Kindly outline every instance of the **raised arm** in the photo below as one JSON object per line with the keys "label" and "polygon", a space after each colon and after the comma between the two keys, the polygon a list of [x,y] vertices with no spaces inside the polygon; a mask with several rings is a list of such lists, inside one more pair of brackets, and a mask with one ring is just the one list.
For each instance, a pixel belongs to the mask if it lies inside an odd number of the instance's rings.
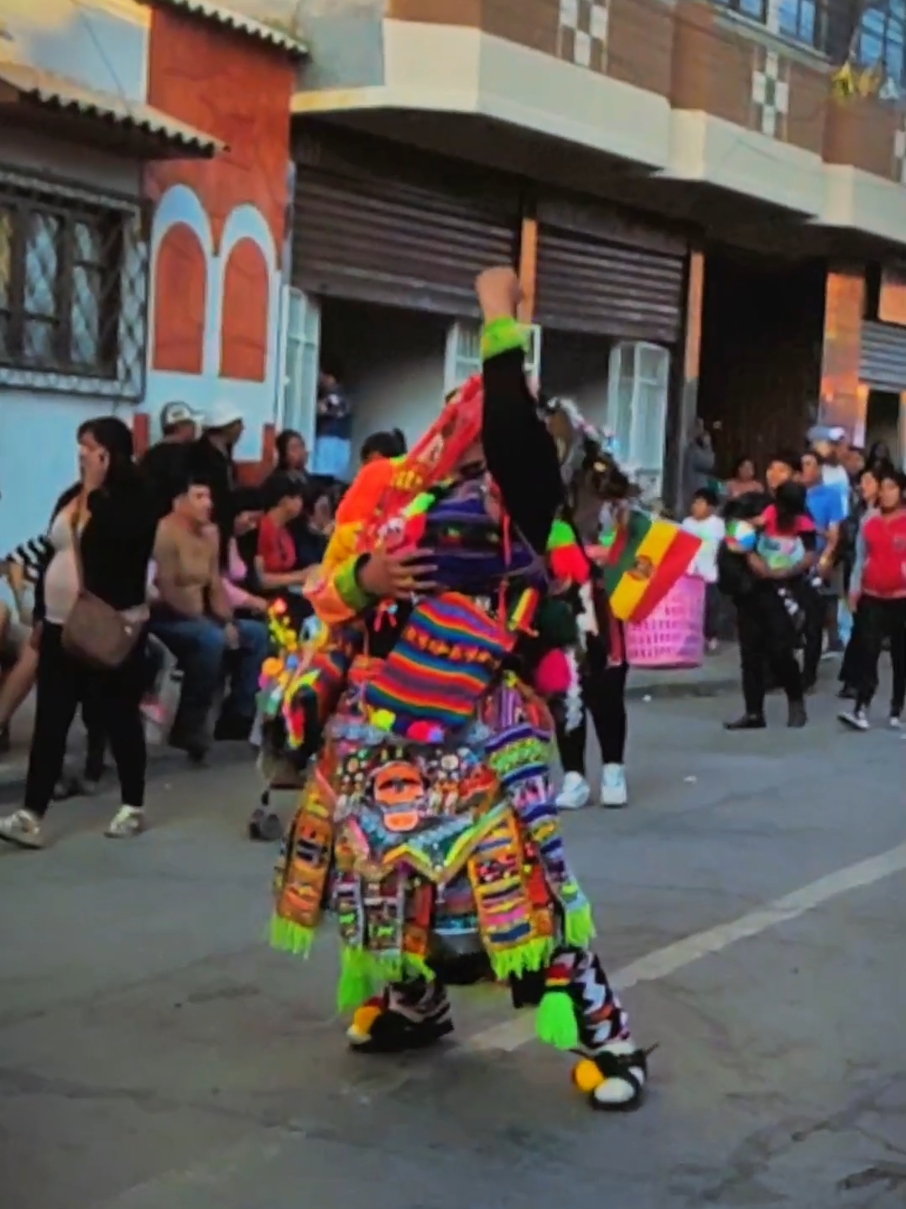
{"label": "raised arm", "polygon": [[566,499],[554,441],[537,411],[536,401],[527,386],[524,369],[525,346],[523,330],[514,318],[519,298],[519,281],[511,267],[489,269],[480,275],[475,283],[484,319],[482,342],[484,401],[482,436],[486,463],[504,501],[507,512],[528,543],[537,551],[545,551],[551,527]]}

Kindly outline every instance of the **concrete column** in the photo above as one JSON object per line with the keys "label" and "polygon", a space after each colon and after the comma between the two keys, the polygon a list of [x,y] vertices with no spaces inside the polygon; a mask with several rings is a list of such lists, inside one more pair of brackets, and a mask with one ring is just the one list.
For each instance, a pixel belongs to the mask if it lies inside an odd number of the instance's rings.
{"label": "concrete column", "polygon": [[861,340],[865,293],[864,270],[859,266],[833,266],[827,275],[819,411],[819,423],[844,427],[850,438],[857,441],[864,436],[868,392],[860,387]]}
{"label": "concrete column", "polygon": [[686,503],[682,498],[684,453],[697,416],[702,336],[702,320],[705,274],[705,256],[702,250],[693,250],[688,257],[684,337],[680,345],[671,376],[671,396],[668,408],[663,495],[664,502],[680,515]]}
{"label": "concrete column", "polygon": [[520,250],[519,277],[523,298],[519,308],[518,317],[521,323],[532,323],[535,311],[537,267],[538,227],[536,218],[523,217]]}

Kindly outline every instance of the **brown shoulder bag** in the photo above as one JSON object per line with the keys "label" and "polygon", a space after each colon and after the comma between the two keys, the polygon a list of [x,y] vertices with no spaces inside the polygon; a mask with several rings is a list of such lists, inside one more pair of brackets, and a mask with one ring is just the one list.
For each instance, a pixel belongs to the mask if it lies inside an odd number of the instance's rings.
{"label": "brown shoulder bag", "polygon": [[62,646],[67,653],[81,662],[100,670],[115,670],[125,662],[139,641],[148,613],[145,607],[120,612],[85,588],[77,517],[72,524],[72,542],[79,587],[78,596],[63,626]]}

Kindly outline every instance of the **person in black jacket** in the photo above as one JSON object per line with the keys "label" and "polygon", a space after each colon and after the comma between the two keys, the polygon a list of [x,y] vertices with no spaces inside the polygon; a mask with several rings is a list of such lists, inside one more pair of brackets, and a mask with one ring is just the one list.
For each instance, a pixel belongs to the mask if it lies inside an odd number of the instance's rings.
{"label": "person in black jacket", "polygon": [[145,615],[148,571],[156,524],[153,500],[133,461],[132,434],[125,424],[112,416],[86,421],[78,430],[80,481],[59,497],[49,534],[54,551],[36,591],[34,641],[38,644],[37,704],[23,808],[0,820],[0,838],[23,848],[43,846],[42,823],[63,764],[68,733],[79,703],[102,725],[110,741],[120,783],[122,804],[105,832],[111,839],[132,836],[143,830],[146,753],[140,705],[144,682],[144,642],[137,643],[120,667],[100,670],[89,666],[64,650],[63,627],[82,589],[138,621]]}
{"label": "person in black jacket", "polygon": [[160,421],[162,439],[147,450],[141,459],[140,467],[155,498],[155,507],[159,519],[168,514],[172,506],[172,502],[184,478],[189,456],[197,437],[197,419],[195,413],[183,402],[170,402],[161,410]]}
{"label": "person in black jacket", "polygon": [[212,518],[219,532],[221,564],[225,567],[237,513],[235,491],[237,486],[233,452],[243,433],[244,425],[241,409],[229,403],[221,402],[215,405],[206,420],[202,436],[191,448],[187,470],[193,482],[206,484],[210,489],[213,508]]}

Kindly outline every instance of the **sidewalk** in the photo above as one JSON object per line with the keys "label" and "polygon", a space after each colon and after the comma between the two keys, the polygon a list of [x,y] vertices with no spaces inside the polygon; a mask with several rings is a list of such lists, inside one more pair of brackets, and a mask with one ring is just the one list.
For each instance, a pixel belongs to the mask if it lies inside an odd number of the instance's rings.
{"label": "sidewalk", "polygon": [[734,643],[727,642],[715,655],[706,656],[704,664],[697,668],[657,669],[630,669],[626,694],[628,699],[635,700],[651,697],[660,699],[690,697],[710,697],[734,690],[739,686],[740,678],[738,646]]}
{"label": "sidewalk", "polygon": [[[735,644],[729,644],[717,654],[708,657],[702,667],[690,669],[637,669],[630,672],[626,698],[633,700],[715,696],[734,689],[739,682],[738,653]],[[33,697],[21,707],[12,724],[12,747],[7,755],[0,757],[0,791],[8,791],[24,784],[33,719]],[[68,751],[67,767],[80,768],[84,749],[84,732],[78,720],[73,729]],[[165,746],[149,748],[149,756],[152,766],[164,760],[181,758]]]}

